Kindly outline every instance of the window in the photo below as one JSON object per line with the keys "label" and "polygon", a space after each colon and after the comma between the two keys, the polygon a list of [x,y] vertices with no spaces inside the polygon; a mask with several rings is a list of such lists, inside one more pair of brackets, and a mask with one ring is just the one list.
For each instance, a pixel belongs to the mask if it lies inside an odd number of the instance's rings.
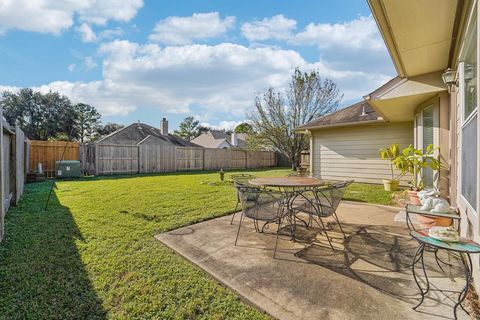
{"label": "window", "polygon": [[[429,106],[423,110],[422,115],[422,146],[424,150],[431,144],[435,145],[434,144],[434,110],[433,106]],[[433,170],[430,168],[425,168],[423,174],[425,187],[429,188],[434,187],[434,183],[435,179]]]}
{"label": "window", "polygon": [[462,128],[462,142],[461,161],[462,169],[461,182],[462,180],[461,191],[463,196],[473,208],[476,208],[477,202],[477,152],[478,148],[477,133],[477,114]]}
{"label": "window", "polygon": [[476,212],[477,204],[477,184],[478,174],[477,170],[478,156],[478,131],[477,70],[477,21],[475,16],[470,23],[465,40],[465,44],[462,53],[460,66],[460,91],[462,96],[461,105],[462,122],[461,133],[461,195],[472,207]]}
{"label": "window", "polygon": [[465,122],[477,107],[477,25],[476,20],[471,22],[472,27],[468,32],[465,42],[464,54],[462,58],[463,64],[463,77],[462,81],[463,85],[464,102],[463,119]]}

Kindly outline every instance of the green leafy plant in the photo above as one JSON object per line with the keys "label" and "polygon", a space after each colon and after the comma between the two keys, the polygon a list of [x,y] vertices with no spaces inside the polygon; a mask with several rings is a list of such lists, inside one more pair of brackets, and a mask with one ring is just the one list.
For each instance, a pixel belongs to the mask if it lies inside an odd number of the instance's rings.
{"label": "green leafy plant", "polygon": [[393,164],[404,174],[410,173],[412,179],[410,183],[413,190],[422,190],[424,187],[424,173],[425,169],[430,168],[434,171],[438,171],[441,167],[441,163],[434,153],[440,149],[430,144],[423,150],[414,148],[413,145],[409,145],[407,148],[403,149],[401,153],[397,158],[393,160]]}
{"label": "green leafy plant", "polygon": [[400,149],[398,145],[399,144],[391,144],[391,145],[385,148],[383,148],[379,150],[380,156],[382,160],[387,160],[390,162],[391,176],[391,181],[395,181],[398,180],[406,174],[407,173],[401,170],[397,175],[395,172],[396,163],[396,159],[400,156]]}

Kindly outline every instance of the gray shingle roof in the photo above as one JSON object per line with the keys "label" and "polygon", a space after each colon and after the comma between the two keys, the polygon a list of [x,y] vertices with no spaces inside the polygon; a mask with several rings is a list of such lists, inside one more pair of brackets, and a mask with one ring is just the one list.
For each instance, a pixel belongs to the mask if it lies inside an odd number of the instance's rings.
{"label": "gray shingle roof", "polygon": [[[191,141],[192,142],[206,148],[219,148],[222,144],[226,144],[231,146],[231,135],[223,131],[215,130],[211,130],[204,133],[199,136]],[[238,143],[237,148],[247,148],[247,134],[237,134],[237,141]]]}
{"label": "gray shingle roof", "polygon": [[97,143],[106,144],[130,144],[135,145],[146,138],[147,136],[151,136],[156,138],[166,143],[182,147],[199,147],[194,143],[190,142],[176,136],[170,134],[166,135],[162,135],[159,129],[143,123],[134,123],[117,131],[97,141]]}
{"label": "gray shingle roof", "polygon": [[350,124],[351,125],[356,123],[360,124],[364,122],[371,122],[373,121],[384,122],[384,119],[380,117],[376,111],[365,101],[362,101],[347,107],[313,120],[303,125],[296,128],[297,130],[319,128],[326,126],[326,127],[334,125]]}

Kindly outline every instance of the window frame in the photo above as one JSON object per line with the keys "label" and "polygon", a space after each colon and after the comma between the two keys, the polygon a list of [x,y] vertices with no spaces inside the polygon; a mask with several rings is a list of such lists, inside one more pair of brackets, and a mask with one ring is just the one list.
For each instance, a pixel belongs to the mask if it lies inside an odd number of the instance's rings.
{"label": "window frame", "polygon": [[[458,176],[458,195],[467,208],[467,216],[472,215],[469,219],[475,219],[478,215],[478,208],[480,208],[479,190],[480,186],[479,176],[480,164],[480,149],[477,153],[477,174],[476,179],[477,191],[476,189],[477,199],[476,207],[473,206],[462,193],[463,189],[463,183],[462,179],[463,173],[463,168],[461,164],[462,158],[463,132],[464,128],[475,118],[477,122],[477,140],[480,135],[480,129],[479,125],[480,121],[479,106],[479,100],[480,96],[478,92],[479,84],[478,80],[479,78],[479,68],[478,64],[480,60],[479,55],[479,25],[480,21],[477,16],[477,5],[475,4],[474,9],[468,23],[464,38],[465,39],[459,56],[458,71],[458,85],[460,102],[459,104],[460,122],[458,147],[459,155],[459,168],[460,168]],[[476,45],[476,67],[477,89],[476,106],[466,118],[465,115],[466,107],[465,86],[465,65],[464,61],[465,53],[467,49],[466,44],[468,39],[472,39],[471,33],[476,27],[476,33],[475,37]]]}
{"label": "window frame", "polygon": [[[427,146],[423,144],[424,140],[424,111],[431,108],[433,112],[433,146],[437,148],[440,144],[440,106],[439,97],[437,96],[433,98],[426,101],[418,106],[415,113],[414,118],[414,122],[415,130],[414,134],[415,148],[424,150]],[[433,172],[433,188],[439,191],[440,185],[440,171],[435,171],[437,172]],[[439,159],[440,155],[439,151],[437,149],[432,157]]]}

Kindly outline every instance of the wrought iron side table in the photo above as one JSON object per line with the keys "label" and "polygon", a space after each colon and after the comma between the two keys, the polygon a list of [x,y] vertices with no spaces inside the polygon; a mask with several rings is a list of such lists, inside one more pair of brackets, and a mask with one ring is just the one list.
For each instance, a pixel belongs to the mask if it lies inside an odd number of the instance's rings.
{"label": "wrought iron side table", "polygon": [[[460,217],[453,209],[451,213],[440,214],[422,211],[419,206],[408,205],[406,209],[407,217],[407,225],[410,230],[410,235],[420,244],[413,258],[412,268],[412,272],[415,282],[420,290],[422,297],[420,301],[413,309],[415,310],[422,304],[426,294],[431,290],[429,281],[423,258],[426,248],[431,248],[435,254],[435,258],[439,266],[443,270],[439,262],[446,264],[437,257],[437,250],[446,250],[451,254],[459,258],[463,265],[465,272],[465,287],[459,293],[457,302],[453,309],[453,315],[457,320],[457,309],[459,305],[468,315],[468,313],[462,305],[463,301],[467,295],[469,284],[473,281],[472,272],[472,259],[469,254],[480,253],[480,244],[462,237],[458,242],[449,242],[438,240],[428,236],[428,229],[416,230],[410,219],[410,214],[422,214],[435,217],[442,217],[454,219],[454,221],[459,221]],[[416,273],[416,266],[419,262],[421,265],[426,284],[424,289],[419,282],[419,277]]]}

